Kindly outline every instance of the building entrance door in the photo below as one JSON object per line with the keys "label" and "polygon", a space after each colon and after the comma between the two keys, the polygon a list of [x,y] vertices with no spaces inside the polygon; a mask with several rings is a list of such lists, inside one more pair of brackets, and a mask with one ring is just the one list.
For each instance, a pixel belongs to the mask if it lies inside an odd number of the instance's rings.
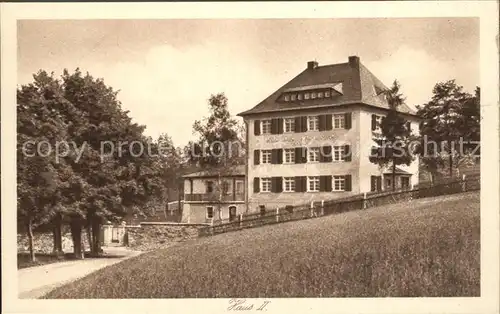
{"label": "building entrance door", "polygon": [[230,206],[229,209],[229,220],[231,221],[235,220],[237,215],[236,212],[236,206]]}

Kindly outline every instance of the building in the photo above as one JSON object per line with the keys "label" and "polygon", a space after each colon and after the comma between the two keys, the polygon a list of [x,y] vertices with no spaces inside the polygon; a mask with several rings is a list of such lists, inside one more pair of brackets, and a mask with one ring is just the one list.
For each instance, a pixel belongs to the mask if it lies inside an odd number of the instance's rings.
{"label": "building", "polygon": [[[322,66],[314,61],[308,62],[306,68],[294,78],[251,109],[239,114],[245,121],[247,133],[246,203],[248,212],[349,196],[355,194],[383,189],[391,184],[391,176],[388,169],[380,169],[377,165],[370,163],[369,158],[373,144],[373,133],[379,128],[378,121],[390,110],[383,92],[388,88],[362,64],[358,56],[351,56],[346,63]],[[396,180],[397,188],[418,184],[418,158],[409,167],[398,166]],[[419,120],[414,111],[404,104],[400,109],[413,133],[419,133]]]}
{"label": "building", "polygon": [[218,220],[236,220],[238,215],[244,213],[246,209],[245,202],[245,166],[241,165],[220,169],[211,169],[184,175],[184,200],[181,223],[212,223]]}

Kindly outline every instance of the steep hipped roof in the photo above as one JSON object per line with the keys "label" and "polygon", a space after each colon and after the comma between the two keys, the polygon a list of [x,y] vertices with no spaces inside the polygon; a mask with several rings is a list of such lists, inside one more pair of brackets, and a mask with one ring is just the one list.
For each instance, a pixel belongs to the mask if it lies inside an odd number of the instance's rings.
{"label": "steep hipped roof", "polygon": [[[349,62],[337,64],[321,66],[314,65],[310,66],[312,62],[308,62],[308,67],[298,75],[250,110],[237,114],[240,116],[245,116],[259,113],[276,112],[288,110],[293,110],[318,107],[328,107],[351,104],[363,104],[384,109],[390,109],[385,98],[380,92],[388,88],[366,68],[360,63],[359,58],[355,56],[350,56]],[[321,99],[307,100],[300,100],[284,102],[279,99],[283,93],[289,91],[321,88],[330,87],[337,92],[334,97]],[[415,115],[415,112],[405,105],[403,105],[400,111]],[[339,83],[342,88],[339,90]]]}
{"label": "steep hipped roof", "polygon": [[207,177],[216,177],[220,175],[220,176],[224,177],[245,176],[245,165],[238,165],[236,166],[232,166],[224,168],[212,168],[188,174],[183,176],[184,178]]}

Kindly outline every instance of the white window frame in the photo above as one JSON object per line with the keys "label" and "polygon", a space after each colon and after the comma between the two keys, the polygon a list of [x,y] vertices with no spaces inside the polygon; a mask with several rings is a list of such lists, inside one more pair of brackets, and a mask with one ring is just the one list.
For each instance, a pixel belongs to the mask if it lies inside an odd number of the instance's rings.
{"label": "white window frame", "polygon": [[345,176],[333,176],[332,179],[332,191],[338,192],[343,191],[345,191]]}
{"label": "white window frame", "polygon": [[[320,190],[320,177],[318,176],[308,176],[307,179],[307,191],[310,192],[319,192]],[[311,189],[311,183],[313,183],[314,181],[314,189]]]}
{"label": "white window frame", "polygon": [[320,98],[320,99],[324,97],[324,93],[325,92],[322,91],[318,92],[318,98]]}
{"label": "white window frame", "polygon": [[303,96],[300,92],[297,96],[298,101],[299,100],[302,100],[303,98]]}
{"label": "white window frame", "polygon": [[284,118],[283,120],[284,133],[291,133],[295,132],[295,118]]}
{"label": "white window frame", "polygon": [[345,161],[345,149],[344,145],[334,145],[332,148],[332,161],[336,161],[340,162]]}
{"label": "white window frame", "polygon": [[320,156],[320,148],[318,147],[311,147],[313,148],[308,148],[307,153],[308,162],[311,163],[315,163],[319,162]]}
{"label": "white window frame", "polygon": [[295,178],[293,177],[283,177],[283,191],[286,192],[295,192]]}
{"label": "white window frame", "polygon": [[331,92],[329,91],[325,91],[325,93],[324,97],[326,98],[330,98],[331,96]]}
{"label": "white window frame", "polygon": [[285,94],[284,99],[287,103],[290,99],[290,96],[287,94]]}
{"label": "white window frame", "polygon": [[[260,191],[264,193],[268,193],[271,192],[271,188],[272,182],[271,178],[267,177],[268,178],[261,178],[260,181]],[[267,189],[263,188],[265,187],[269,189]]]}
{"label": "white window frame", "polygon": [[[269,119],[267,120],[262,120],[260,125],[261,129],[261,134],[271,134],[271,120]],[[267,129],[264,127],[265,125],[269,127]],[[267,130],[267,132],[264,131]]]}
{"label": "white window frame", "polygon": [[317,95],[317,93],[315,92],[311,92],[311,99],[316,99]]}
{"label": "white window frame", "polygon": [[261,163],[264,164],[271,164],[272,154],[272,150],[261,150]]}
{"label": "white window frame", "polygon": [[[215,215],[214,206],[206,206],[206,219],[213,219]],[[211,209],[212,213],[212,217],[209,217],[209,209]]]}
{"label": "white window frame", "polygon": [[[319,116],[308,116],[307,119],[307,125],[308,131],[318,131],[319,129]],[[312,124],[314,124],[314,128],[311,128],[311,123],[312,121],[316,121]]]}
{"label": "white window frame", "polygon": [[[295,149],[293,148],[286,148],[284,149],[283,150],[283,163],[286,164],[294,164],[296,156],[295,155]],[[287,158],[288,157],[290,158]]]}
{"label": "white window frame", "polygon": [[291,94],[291,101],[295,101],[296,99],[296,94]]}
{"label": "white window frame", "polygon": [[310,95],[307,91],[304,95],[304,99],[306,100],[310,99]]}
{"label": "white window frame", "polygon": [[[333,122],[332,120],[333,129],[344,129],[345,127],[345,114],[343,113],[339,114],[333,114],[332,116]],[[338,125],[337,127],[336,121],[338,121]]]}

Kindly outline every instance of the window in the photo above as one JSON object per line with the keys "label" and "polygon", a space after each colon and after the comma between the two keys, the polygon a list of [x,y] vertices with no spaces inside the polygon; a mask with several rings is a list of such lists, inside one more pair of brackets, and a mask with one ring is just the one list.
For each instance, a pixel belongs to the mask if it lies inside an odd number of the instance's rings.
{"label": "window", "polygon": [[323,97],[328,98],[330,97],[330,91],[325,91],[325,96]]}
{"label": "window", "polygon": [[345,177],[343,176],[333,176],[333,191],[344,191],[345,189]]}
{"label": "window", "polygon": [[404,189],[409,188],[410,184],[410,178],[408,177],[401,177],[401,187]]}
{"label": "window", "polygon": [[308,192],[318,192],[320,188],[320,177],[318,176],[314,176],[312,177],[308,177],[308,183],[307,188],[308,186]]}
{"label": "window", "polygon": [[261,163],[264,164],[269,164],[271,163],[271,159],[272,151],[270,150],[262,150],[261,153]]}
{"label": "window", "polygon": [[207,206],[206,209],[206,218],[209,219],[213,219],[214,214],[214,210],[213,206]]}
{"label": "window", "polygon": [[290,96],[288,94],[284,96],[284,100],[286,101],[289,101],[290,100]]}
{"label": "window", "polygon": [[308,130],[311,131],[315,131],[319,130],[319,117],[317,116],[309,116],[308,119]]}
{"label": "window", "polygon": [[345,157],[345,151],[344,146],[333,146],[333,161],[344,161]]}
{"label": "window", "polygon": [[244,182],[242,181],[236,181],[236,185],[235,190],[236,190],[236,194],[240,194],[238,195],[244,194]]}
{"label": "window", "polygon": [[311,99],[316,99],[317,94],[315,93],[317,92],[312,92],[311,95]]}
{"label": "window", "polygon": [[308,162],[319,162],[320,153],[320,149],[319,147],[315,147],[313,148],[309,148],[308,151]]}
{"label": "window", "polygon": [[323,98],[324,94],[323,92],[318,92],[318,98]]}
{"label": "window", "polygon": [[271,178],[263,178],[259,181],[261,181],[261,192],[270,192],[271,190]]}
{"label": "window", "polygon": [[296,100],[296,94],[291,94],[291,100],[294,101]]}
{"label": "window", "polygon": [[222,193],[222,194],[227,195],[228,195],[231,187],[229,182],[227,181],[222,181],[221,185]]}
{"label": "window", "polygon": [[295,178],[293,177],[284,177],[283,180],[284,192],[294,192],[295,190]]}
{"label": "window", "polygon": [[297,97],[298,100],[302,100],[303,97],[302,94],[298,94]]}
{"label": "window", "polygon": [[262,120],[261,123],[261,134],[270,134],[271,132],[271,120]]}
{"label": "window", "polygon": [[295,119],[293,118],[285,118],[284,121],[284,132],[288,133],[296,131],[295,130]]}
{"label": "window", "polygon": [[391,179],[387,178],[386,181],[386,187],[388,188],[392,187],[392,183]]}
{"label": "window", "polygon": [[291,148],[293,149],[285,149],[283,150],[284,154],[284,162],[287,163],[295,163],[295,149]]}
{"label": "window", "polygon": [[337,114],[333,115],[333,125],[335,129],[343,129],[345,126],[345,115],[343,114]]}
{"label": "window", "polygon": [[305,93],[304,95],[304,99],[306,99],[306,100],[310,98],[310,94],[309,93]]}
{"label": "window", "polygon": [[214,191],[214,185],[213,181],[206,181],[206,193],[213,193]]}

